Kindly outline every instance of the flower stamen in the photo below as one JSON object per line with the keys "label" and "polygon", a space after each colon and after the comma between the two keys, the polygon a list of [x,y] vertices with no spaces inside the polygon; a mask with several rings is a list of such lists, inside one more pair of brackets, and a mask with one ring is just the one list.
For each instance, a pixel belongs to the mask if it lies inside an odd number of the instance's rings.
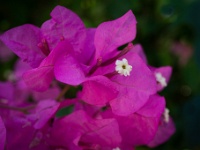
{"label": "flower stamen", "polygon": [[119,58],[123,56],[129,52],[133,47],[133,45],[134,44],[130,43],[126,46],[128,47],[125,47],[122,51],[121,49],[120,53],[117,53],[119,54],[114,57],[110,59],[105,61],[106,62],[102,62],[101,66],[106,66],[113,63],[114,62]]}
{"label": "flower stamen", "polygon": [[48,56],[50,52],[50,50],[46,39],[42,39],[42,40],[40,43],[39,42],[37,46],[39,47],[45,56]]}

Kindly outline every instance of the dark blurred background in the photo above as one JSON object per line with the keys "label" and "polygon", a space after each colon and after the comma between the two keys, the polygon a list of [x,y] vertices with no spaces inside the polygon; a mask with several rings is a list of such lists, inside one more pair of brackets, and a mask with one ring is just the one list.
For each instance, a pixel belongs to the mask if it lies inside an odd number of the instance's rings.
{"label": "dark blurred background", "polygon": [[[168,87],[159,94],[166,96],[167,106],[170,110],[170,114],[173,118],[175,122],[177,130],[170,140],[164,144],[154,149],[157,150],[200,150],[200,1],[198,0],[114,0],[104,0],[100,1],[94,0],[53,0],[49,1],[41,0],[8,0],[6,1],[0,0],[0,34],[11,28],[27,23],[30,23],[39,26],[45,21],[50,18],[49,14],[56,5],[62,5],[77,13],[84,22],[87,27],[96,27],[102,22],[115,19],[121,16],[131,8],[136,17],[138,22],[137,27],[137,36],[133,43],[141,43],[148,58],[149,64],[157,67],[167,65],[171,65],[173,68],[173,73]],[[13,62],[17,59],[15,57],[7,62],[1,58],[0,63],[0,80],[5,80],[7,72],[13,68]],[[136,150],[147,150],[150,148],[144,147],[140,147]]]}

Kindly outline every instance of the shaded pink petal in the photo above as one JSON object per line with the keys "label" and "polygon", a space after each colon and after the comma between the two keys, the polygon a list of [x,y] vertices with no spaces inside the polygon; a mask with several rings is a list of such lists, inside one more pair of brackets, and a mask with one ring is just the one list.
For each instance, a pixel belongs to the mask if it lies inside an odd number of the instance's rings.
{"label": "shaded pink petal", "polygon": [[56,6],[52,11],[50,15],[53,18],[43,23],[41,29],[45,38],[48,42],[50,49],[54,49],[58,42],[63,38],[69,40],[77,52],[81,50],[80,49],[85,38],[86,34],[84,25],[80,18],[73,12],[70,10],[62,6]]}
{"label": "shaded pink petal", "polygon": [[36,113],[36,115],[35,113],[37,119],[34,125],[34,126],[35,129],[39,129],[43,127],[53,116],[56,112],[59,106],[59,102],[58,104],[55,100],[48,99],[50,100],[44,100],[40,102],[37,106],[36,111],[35,109]]}
{"label": "shaded pink petal", "polygon": [[149,94],[144,91],[138,91],[138,90],[134,88],[121,86],[120,91],[119,89],[120,93],[117,97],[117,98],[110,101],[110,105],[114,114],[122,116],[126,116],[131,114],[135,112],[141,108],[148,100],[149,96]]}
{"label": "shaded pink petal", "polygon": [[63,108],[65,108],[69,106],[71,106],[77,103],[77,99],[75,98],[73,99],[66,99],[61,102],[59,108],[59,110]]}
{"label": "shaded pink petal", "polygon": [[24,61],[28,63],[33,67],[37,67],[44,58],[45,56],[37,45],[41,40],[41,33],[39,28],[35,26],[28,24],[27,24],[9,30],[0,36],[0,38],[5,44],[8,48],[9,48]]}
{"label": "shaded pink petal", "polygon": [[71,46],[67,40],[65,40],[60,42],[59,42],[55,49],[51,51],[51,52],[41,63],[39,67],[28,71],[24,73],[23,77],[25,82],[29,88],[30,88],[37,91],[46,91],[54,77],[54,71],[53,73],[54,65],[57,59],[61,59],[59,58],[64,55],[70,53],[68,52],[72,51],[72,47]]}
{"label": "shaded pink petal", "polygon": [[29,65],[20,59],[16,61],[18,62],[15,63],[14,70],[14,75],[16,80],[21,80],[22,78],[23,73],[31,69],[32,69]]}
{"label": "shaded pink petal", "polygon": [[56,99],[60,92],[60,88],[56,86],[55,87],[51,87],[46,90],[47,91],[41,92],[34,91],[32,92],[33,94],[34,100],[38,101],[46,99]]}
{"label": "shaded pink petal", "polygon": [[0,101],[5,100],[5,102],[12,101],[13,101],[14,97],[14,87],[12,83],[8,82],[0,82]]}
{"label": "shaded pink petal", "polygon": [[14,72],[11,74],[11,78],[13,82],[14,80],[13,86],[15,87],[14,92],[14,96],[13,105],[19,106],[20,105],[24,105],[25,103],[29,97],[31,93],[31,90],[28,88],[27,87],[23,79],[22,78],[23,73],[28,70],[31,69],[33,69],[28,64],[20,59],[19,58],[15,64],[14,68]]}
{"label": "shaded pink petal", "polygon": [[41,62],[40,67],[43,66],[50,65],[54,65],[57,59],[60,59],[61,56],[71,53],[73,51],[73,47],[72,46],[69,42],[68,40],[63,40],[59,42],[56,46],[45,59]]}
{"label": "shaded pink petal", "polygon": [[19,105],[17,106],[21,105],[24,105],[25,103],[29,103],[27,100],[29,99],[32,92],[26,85],[22,79],[19,80],[19,81],[14,84],[15,85],[15,89],[14,94],[15,98],[13,102],[13,105]]}
{"label": "shaded pink petal", "polygon": [[49,86],[54,77],[53,70],[53,66],[44,66],[46,67],[41,67],[30,70],[23,74],[23,78],[28,87],[34,90],[39,91],[45,91]]}
{"label": "shaded pink petal", "polygon": [[165,142],[166,141],[174,134],[175,130],[175,126],[171,118],[170,118],[168,123],[162,121],[159,126],[155,136],[153,140],[147,145],[152,148],[157,146]]}
{"label": "shaded pink petal", "polygon": [[83,83],[83,87],[81,99],[82,99],[86,102],[93,105],[104,105],[111,100],[115,98],[118,94],[118,90],[116,84],[111,81],[107,78],[103,76],[95,76],[90,78],[85,82]]}
{"label": "shaded pink petal", "polygon": [[147,64],[147,59],[142,47],[140,44],[137,44],[133,46],[133,51],[134,51],[141,57],[143,61]]}
{"label": "shaded pink petal", "polygon": [[87,115],[82,110],[71,113],[70,115],[69,115],[55,121],[53,125],[52,129],[50,132],[50,137],[51,138],[47,139],[49,144],[53,146],[57,146],[58,144],[61,148],[62,147],[69,149],[81,149],[77,147],[80,137],[84,131],[82,127],[88,120],[89,119]]}
{"label": "shaded pink petal", "polygon": [[96,49],[95,59],[96,58],[103,57],[106,55],[107,55],[118,47],[122,45],[132,41],[135,38],[136,34],[136,22],[137,24],[135,17],[132,12],[131,10],[126,13],[126,14],[119,18],[113,21],[105,22],[101,24],[97,27],[95,37],[94,42]]}
{"label": "shaded pink petal", "polygon": [[6,139],[6,129],[3,122],[2,118],[0,116],[0,150],[4,150],[5,143]]}
{"label": "shaded pink petal", "polygon": [[93,56],[95,53],[95,48],[94,44],[93,40],[94,42],[94,37],[96,30],[95,28],[90,28],[85,31],[87,31],[87,35],[84,42],[84,47],[81,49],[80,54],[79,52],[76,58],[80,61],[78,62],[80,62],[86,65],[90,64],[89,63],[91,64],[92,60],[94,59]]}
{"label": "shaded pink petal", "polygon": [[118,118],[118,120],[123,141],[122,141],[124,145],[129,145],[133,147],[135,146],[148,144],[153,138],[155,135],[158,125],[159,119],[157,118],[150,118],[144,117],[140,115],[135,114],[128,117],[120,118]]}
{"label": "shaded pink petal", "polygon": [[[132,146],[143,145],[148,144],[154,137],[157,131],[160,119],[165,107],[165,102],[163,98],[161,97],[156,96],[152,96],[148,101],[144,107],[142,108],[141,109],[137,115],[137,113],[130,115],[126,117],[117,117],[123,141],[122,142],[123,144],[128,146],[128,145]],[[148,113],[149,111],[149,115]]]}
{"label": "shaded pink petal", "polygon": [[[74,111],[80,110],[84,110],[89,116],[93,116],[97,115],[97,114],[102,107],[103,106],[91,105],[87,103],[84,103],[77,100],[76,101],[76,102],[74,106],[74,110],[73,108]],[[80,95],[81,96],[81,92]],[[79,98],[81,99],[81,97]]]}
{"label": "shaded pink petal", "polygon": [[78,85],[82,83],[85,79],[86,78],[85,75],[84,71],[80,63],[80,62],[70,55],[63,55],[56,63],[54,69],[54,71],[56,79],[67,84],[74,85]]}
{"label": "shaded pink petal", "polygon": [[88,116],[87,115],[84,111],[80,110],[74,112],[69,115],[55,121],[53,125],[52,129],[50,133],[50,137],[51,137],[48,142],[51,145],[58,145],[65,148],[69,149],[76,148],[77,150],[79,143],[81,147],[83,145],[80,143],[84,143],[85,146],[90,147],[91,145],[95,145],[97,144],[103,147],[105,146],[116,147],[121,141],[121,137],[118,129],[118,125],[115,119],[104,119],[94,120]]}
{"label": "shaded pink petal", "polygon": [[164,97],[162,97],[156,94],[157,95],[154,95],[150,96],[148,101],[147,102],[141,109],[137,111],[137,113],[143,116],[150,117],[158,117],[158,118],[163,114],[165,106],[165,101]]}
{"label": "shaded pink petal", "polygon": [[109,146],[113,148],[119,145],[121,141],[121,136],[120,136],[118,124],[116,120],[114,119],[102,119],[100,120],[95,120],[87,123],[82,127],[88,128],[86,129],[90,131],[89,132],[84,134],[81,138],[80,141],[85,143],[98,144],[102,146]]}
{"label": "shaded pink petal", "polygon": [[29,149],[34,150],[47,150],[52,149],[43,141],[42,137],[38,136],[35,136],[29,145]]}
{"label": "shaded pink petal", "polygon": [[120,150],[135,150],[135,147],[128,145],[123,145],[119,146]]}
{"label": "shaded pink petal", "polygon": [[16,148],[21,150],[25,150],[29,149],[29,147],[34,137],[35,131],[30,122],[24,118],[16,116],[8,118],[7,117],[6,123],[7,135],[6,142],[6,148],[10,150],[15,150]]}
{"label": "shaded pink petal", "polygon": [[0,61],[4,62],[8,61],[13,58],[14,54],[0,39]]}

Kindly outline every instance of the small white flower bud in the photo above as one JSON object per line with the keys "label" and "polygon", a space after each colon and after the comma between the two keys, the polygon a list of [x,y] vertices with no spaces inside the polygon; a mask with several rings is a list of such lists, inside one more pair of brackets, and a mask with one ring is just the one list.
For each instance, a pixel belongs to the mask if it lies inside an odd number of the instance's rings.
{"label": "small white flower bud", "polygon": [[162,87],[166,87],[167,85],[166,79],[164,78],[160,72],[156,72],[158,73],[155,73],[156,81],[161,84]]}
{"label": "small white flower bud", "polygon": [[128,76],[130,76],[130,73],[132,69],[132,66],[128,64],[128,63],[127,59],[123,58],[122,60],[116,60],[115,64],[116,64],[115,70],[121,75]]}

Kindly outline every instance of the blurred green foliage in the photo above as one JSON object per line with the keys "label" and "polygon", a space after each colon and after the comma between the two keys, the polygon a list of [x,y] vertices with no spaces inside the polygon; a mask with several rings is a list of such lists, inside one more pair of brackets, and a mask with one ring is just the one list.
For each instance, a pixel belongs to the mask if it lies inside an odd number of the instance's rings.
{"label": "blurred green foliage", "polygon": [[[196,0],[180,0],[176,1],[172,0],[104,0],[100,1],[94,0],[53,0],[49,1],[41,0],[8,0],[6,1],[1,1],[0,10],[0,32],[3,32],[13,27],[21,25],[26,23],[30,23],[39,26],[46,20],[50,18],[49,14],[56,5],[62,5],[77,13],[84,22],[87,27],[96,27],[102,22],[115,19],[121,16],[131,8],[134,13],[138,21],[137,28],[137,36],[133,43],[140,43],[143,47],[150,64],[157,67],[165,65],[171,65],[173,68],[173,72],[171,80],[167,88],[163,91],[160,94],[165,96],[170,113],[174,120],[177,128],[175,135],[166,143],[154,149],[157,150],[182,150],[187,149],[196,150],[200,150],[200,77],[200,16],[200,1]],[[0,69],[1,72],[0,79],[5,80],[4,75],[7,70],[12,70],[14,60],[0,64],[1,68]],[[150,148],[144,147],[139,147],[138,150],[147,150]]]}

